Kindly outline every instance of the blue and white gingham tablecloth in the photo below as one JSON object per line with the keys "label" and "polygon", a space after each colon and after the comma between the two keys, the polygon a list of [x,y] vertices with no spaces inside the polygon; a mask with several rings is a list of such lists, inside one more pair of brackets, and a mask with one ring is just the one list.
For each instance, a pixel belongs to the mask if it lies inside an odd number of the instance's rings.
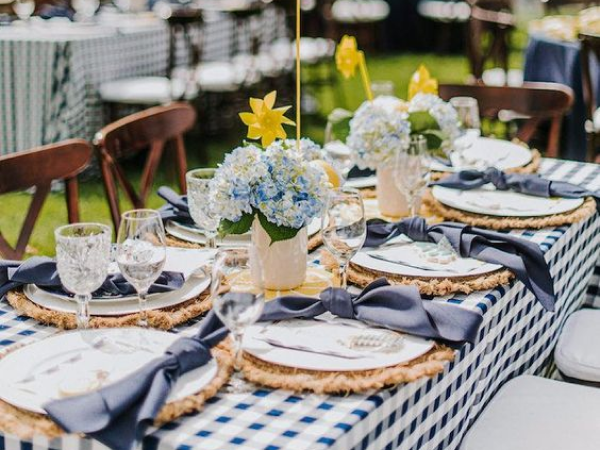
{"label": "blue and white gingham tablecloth", "polygon": [[[460,347],[454,360],[439,376],[368,394],[342,397],[293,394],[277,390],[260,389],[253,393],[237,396],[221,394],[211,400],[202,413],[180,419],[152,432],[143,442],[146,450],[280,450],[345,450],[374,449],[455,450],[468,427],[503,383],[520,374],[545,374],[551,360],[553,348],[566,318],[586,301],[600,305],[598,294],[600,266],[596,267],[600,248],[600,218],[596,215],[578,224],[535,232],[525,231],[519,234],[538,243],[549,261],[558,297],[555,313],[546,312],[520,282],[485,292],[451,298],[436,299],[479,311],[485,316],[478,342]],[[41,339],[56,332],[53,328],[41,326],[31,319],[19,316],[4,303],[0,308],[0,346],[7,347],[15,343]],[[583,184],[591,188],[600,189],[600,166],[578,163],[544,160],[542,173],[552,178]],[[72,437],[49,441],[41,437],[26,443],[12,436],[0,436],[0,450],[93,449],[102,447],[99,443]],[[192,333],[194,324],[179,331]],[[586,290],[591,279],[592,283],[586,298]]]}

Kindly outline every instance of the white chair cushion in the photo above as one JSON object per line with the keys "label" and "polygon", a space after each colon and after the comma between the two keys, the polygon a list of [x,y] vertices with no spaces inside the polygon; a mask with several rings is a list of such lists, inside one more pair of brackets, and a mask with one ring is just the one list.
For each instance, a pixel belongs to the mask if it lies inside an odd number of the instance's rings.
{"label": "white chair cushion", "polygon": [[216,61],[212,62],[201,63],[198,68],[196,74],[196,79],[202,91],[211,92],[236,92],[244,82],[246,75],[246,71],[243,67],[239,67],[229,62]]}
{"label": "white chair cushion", "polygon": [[573,313],[566,322],[557,344],[554,355],[556,365],[561,372],[567,376],[575,379],[593,382],[600,382],[600,310],[584,309]]}
{"label": "white chair cushion", "polygon": [[495,396],[469,430],[461,445],[462,450],[600,450],[600,389],[572,384],[531,376],[521,376],[507,383]]}
{"label": "white chair cushion", "polygon": [[154,105],[168,102],[173,99],[178,99],[182,97],[185,91],[185,83],[180,80],[171,80],[165,77],[138,77],[112,81],[104,83],[100,86],[99,90],[102,100],[108,102],[147,105]]}

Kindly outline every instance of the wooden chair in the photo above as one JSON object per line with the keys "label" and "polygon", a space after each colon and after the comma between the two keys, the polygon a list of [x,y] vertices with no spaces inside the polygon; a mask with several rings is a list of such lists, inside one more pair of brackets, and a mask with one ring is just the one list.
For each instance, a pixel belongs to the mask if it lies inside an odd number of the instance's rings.
{"label": "wooden chair", "polygon": [[456,97],[463,96],[472,97],[478,100],[481,117],[496,120],[501,115],[509,119],[523,119],[523,122],[515,136],[525,143],[529,142],[542,122],[550,122],[550,129],[546,151],[546,157],[558,157],[562,118],[572,107],[574,96],[573,91],[568,87],[560,84],[552,83],[526,83],[521,87],[470,85],[440,85],[439,92],[441,97],[446,100]]}
{"label": "wooden chair", "polygon": [[510,36],[515,27],[515,19],[512,13],[512,2],[508,0],[469,0],[471,12],[468,24],[467,51],[472,76],[476,82],[482,82],[485,68],[488,61],[492,61],[496,67],[500,67],[508,75],[510,46]]}
{"label": "wooden chair", "polygon": [[[120,221],[119,197],[117,183],[123,188],[127,197],[135,208],[144,208],[160,162],[167,145],[174,152],[179,188],[183,194],[186,190],[185,174],[187,169],[186,156],[183,135],[194,126],[196,118],[195,110],[188,103],[175,103],[168,105],[151,108],[141,112],[133,114],[108,125],[96,134],[95,143],[103,180],[114,226],[117,231]],[[141,179],[138,194],[118,161],[124,157],[135,155],[143,151],[148,151]]]}
{"label": "wooden chair", "polygon": [[587,159],[590,161],[595,161],[597,156],[596,150],[600,142],[600,130],[594,122],[594,116],[598,108],[596,97],[597,94],[594,89],[594,84],[592,80],[591,61],[592,57],[600,61],[600,36],[588,34],[580,34],[581,48],[582,83],[586,112],[586,121],[585,125],[587,137]]}
{"label": "wooden chair", "polygon": [[0,232],[0,254],[6,259],[21,259],[24,254],[38,216],[51,188],[51,183],[55,180],[64,180],[69,223],[79,222],[77,175],[88,165],[92,155],[92,146],[84,140],[73,139],[58,143],[0,157],[0,194],[26,190],[34,187],[35,191],[17,240],[16,246],[12,247]]}

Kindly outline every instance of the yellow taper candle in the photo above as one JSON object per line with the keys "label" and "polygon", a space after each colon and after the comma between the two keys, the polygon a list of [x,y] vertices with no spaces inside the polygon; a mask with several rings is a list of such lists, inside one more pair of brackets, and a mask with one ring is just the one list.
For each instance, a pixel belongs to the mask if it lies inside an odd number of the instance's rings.
{"label": "yellow taper candle", "polygon": [[365,56],[363,51],[360,51],[360,60],[359,64],[361,73],[361,77],[363,82],[365,92],[368,100],[371,101],[373,100],[373,96],[370,79],[367,67],[366,62]]}
{"label": "yellow taper candle", "polygon": [[296,11],[296,146],[298,151],[300,152],[301,124],[301,68],[300,49],[301,27],[301,0],[297,0]]}

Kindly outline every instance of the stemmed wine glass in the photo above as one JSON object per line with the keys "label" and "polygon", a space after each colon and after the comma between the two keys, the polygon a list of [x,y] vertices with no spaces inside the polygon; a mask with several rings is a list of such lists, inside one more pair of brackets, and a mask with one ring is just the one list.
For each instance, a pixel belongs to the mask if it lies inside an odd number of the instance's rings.
{"label": "stemmed wine glass", "polygon": [[397,188],[406,198],[409,205],[409,210],[412,217],[416,216],[421,197],[430,179],[430,156],[426,140],[422,135],[413,135],[409,145],[406,149],[399,149],[396,155],[394,166],[394,180]]}
{"label": "stemmed wine glass", "polygon": [[55,230],[57,270],[62,284],[66,289],[74,294],[77,302],[77,309],[76,318],[78,328],[87,328],[90,320],[89,303],[92,293],[101,287],[106,278],[110,261],[111,239],[111,228],[105,225],[94,223],[79,223],[60,227]]}
{"label": "stemmed wine glass", "polygon": [[360,192],[355,189],[342,187],[333,191],[330,195],[322,218],[321,231],[324,244],[338,261],[342,289],[347,289],[347,267],[351,259],[363,247],[366,237],[366,219],[363,201]]}
{"label": "stemmed wine glass", "polygon": [[[263,310],[265,293],[262,281],[257,285],[249,280],[263,280],[263,265],[255,246],[241,248],[222,248],[217,251],[213,266],[211,285],[211,295],[214,311],[221,320],[230,331],[234,342],[234,366],[237,372],[232,378],[228,389],[230,393],[242,393],[249,391],[249,386],[240,374],[244,331],[251,325],[257,321]],[[255,252],[254,257],[251,258],[251,252]]]}
{"label": "stemmed wine glass", "polygon": [[461,125],[461,136],[456,139],[453,146],[458,157],[458,161],[462,166],[463,152],[472,146],[474,140],[481,136],[481,121],[479,111],[479,107],[477,99],[470,97],[455,97],[450,99],[450,103],[456,111]]}
{"label": "stemmed wine glass", "polygon": [[216,173],[216,169],[210,169],[198,169],[190,171],[186,174],[187,186],[187,195],[190,214],[197,226],[202,229],[206,239],[206,247],[212,249],[216,249],[216,238],[220,221],[220,217],[214,212],[214,206],[210,200],[210,183]]}
{"label": "stemmed wine glass", "polygon": [[100,5],[100,0],[72,0],[72,6],[76,13],[75,18],[82,21],[90,21],[98,9]]}
{"label": "stemmed wine glass", "polygon": [[155,282],[162,272],[166,259],[165,233],[162,221],[157,211],[148,209],[139,209],[126,212],[122,216],[118,234],[116,259],[120,270],[125,279],[137,290],[139,300],[140,316],[138,325],[142,327],[148,327],[147,308],[147,296],[150,286]]}

